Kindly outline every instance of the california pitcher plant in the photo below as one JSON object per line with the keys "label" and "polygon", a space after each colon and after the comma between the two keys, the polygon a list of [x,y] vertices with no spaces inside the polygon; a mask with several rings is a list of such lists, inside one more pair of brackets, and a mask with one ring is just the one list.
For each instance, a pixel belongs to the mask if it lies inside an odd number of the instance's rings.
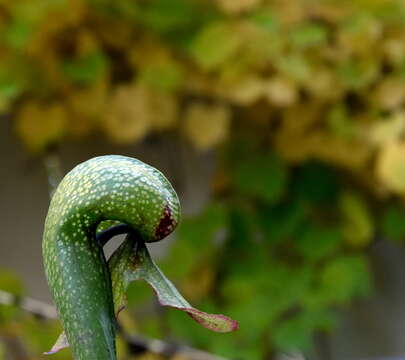
{"label": "california pitcher plant", "polygon": [[[49,353],[54,353],[62,348],[70,345],[75,360],[116,360],[115,338],[117,313],[126,305],[125,290],[132,280],[145,279],[154,289],[161,304],[174,307],[186,312],[194,319],[209,329],[220,332],[234,331],[238,326],[236,322],[222,315],[208,314],[193,308],[178,292],[170,281],[166,279],[149,255],[145,243],[159,241],[171,233],[179,222],[180,208],[178,197],[168,180],[156,169],[136,159],[114,155],[93,158],[77,166],[66,175],[57,188],[52,198],[46,219],[43,240],[43,255],[47,280],[64,329],[63,333]],[[103,246],[114,233],[114,225],[128,234],[123,244],[118,248],[107,262],[104,255]]]}

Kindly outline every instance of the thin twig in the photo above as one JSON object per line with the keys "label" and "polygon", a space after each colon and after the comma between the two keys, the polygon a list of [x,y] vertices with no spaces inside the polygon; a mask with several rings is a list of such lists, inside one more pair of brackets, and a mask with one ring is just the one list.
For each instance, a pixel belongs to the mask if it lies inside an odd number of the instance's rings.
{"label": "thin twig", "polygon": [[22,309],[28,312],[45,319],[57,319],[57,313],[54,307],[40,301],[27,297],[21,298],[10,293],[2,290],[0,290],[0,304],[7,305],[17,305]]}
{"label": "thin twig", "polygon": [[57,185],[59,184],[63,177],[61,164],[59,156],[56,153],[52,152],[47,154],[46,154],[43,159],[48,179],[48,183],[50,196],[52,198],[53,193],[56,189]]}

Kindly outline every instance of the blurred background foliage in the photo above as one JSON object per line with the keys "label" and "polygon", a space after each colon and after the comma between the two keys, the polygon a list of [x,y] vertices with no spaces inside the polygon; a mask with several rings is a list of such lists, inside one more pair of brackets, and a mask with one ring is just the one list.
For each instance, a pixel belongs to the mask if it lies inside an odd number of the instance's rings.
{"label": "blurred background foliage", "polygon": [[[41,0],[0,1],[0,112],[12,115],[16,133],[31,152],[40,157],[65,140],[84,140],[95,133],[118,144],[133,144],[150,136],[179,137],[201,152],[214,150],[219,156],[210,201],[200,214],[184,219],[168,255],[160,263],[166,274],[177,283],[191,302],[208,311],[228,314],[240,322],[239,332],[220,336],[203,332],[183,314],[164,310],[150,311],[151,292],[138,285],[129,294],[136,320],[123,321],[134,331],[153,337],[180,339],[200,348],[234,359],[270,359],[276,352],[296,349],[311,352],[314,335],[331,332],[338,323],[337,309],[371,293],[373,287],[367,251],[379,237],[402,243],[405,238],[405,140],[405,4],[400,0],[320,0],[298,1],[268,0]],[[39,323],[11,306],[0,308],[0,334],[29,333],[23,340],[32,355],[47,349],[55,339],[56,324]],[[22,287],[11,274],[0,273],[0,287],[21,296]],[[66,351],[54,359],[69,358]]]}

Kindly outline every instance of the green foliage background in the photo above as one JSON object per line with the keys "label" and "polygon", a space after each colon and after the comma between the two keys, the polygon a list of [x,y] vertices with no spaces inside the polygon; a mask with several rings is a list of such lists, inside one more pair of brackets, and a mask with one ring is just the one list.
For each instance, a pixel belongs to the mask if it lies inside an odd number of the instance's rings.
{"label": "green foliage background", "polygon": [[[86,139],[91,134],[102,133],[111,141],[122,144],[140,142],[149,135],[182,137],[199,151],[217,151],[219,161],[212,187],[212,198],[202,214],[183,221],[170,254],[163,261],[162,266],[167,275],[178,283],[191,302],[208,311],[225,313],[240,321],[240,330],[235,334],[216,336],[206,333],[180,314],[174,312],[154,313],[129,326],[144,334],[163,338],[169,335],[187,341],[193,345],[231,358],[262,359],[280,350],[311,350],[315,333],[332,331],[339,322],[336,310],[373,291],[367,251],[375,239],[384,237],[400,242],[404,240],[405,148],[403,138],[405,127],[405,4],[399,0],[304,1],[262,0],[123,0],[112,2],[101,0],[0,0],[0,107],[3,113],[12,113],[16,133],[31,152],[41,155],[61,141]],[[29,320],[21,321],[17,310],[5,311],[1,308],[1,332],[25,331],[37,322]],[[34,354],[50,345],[54,336],[43,333],[43,339],[36,339],[32,330],[27,340]],[[138,287],[130,292],[131,304],[143,307],[150,301],[150,295]]]}

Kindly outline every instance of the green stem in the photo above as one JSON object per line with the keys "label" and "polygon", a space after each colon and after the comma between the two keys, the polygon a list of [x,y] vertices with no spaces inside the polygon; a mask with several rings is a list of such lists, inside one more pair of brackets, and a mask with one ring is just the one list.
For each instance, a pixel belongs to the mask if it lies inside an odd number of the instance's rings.
{"label": "green stem", "polygon": [[107,220],[119,221],[138,233],[143,241],[150,242],[161,240],[175,228],[179,217],[179,205],[177,196],[170,184],[157,170],[137,160],[121,156],[105,156],[92,159],[76,167],[62,180],[52,198],[45,225],[43,244],[43,255],[48,282],[75,360],[116,360],[115,341],[116,325],[110,275],[101,244],[97,242],[95,231],[100,222]]}

